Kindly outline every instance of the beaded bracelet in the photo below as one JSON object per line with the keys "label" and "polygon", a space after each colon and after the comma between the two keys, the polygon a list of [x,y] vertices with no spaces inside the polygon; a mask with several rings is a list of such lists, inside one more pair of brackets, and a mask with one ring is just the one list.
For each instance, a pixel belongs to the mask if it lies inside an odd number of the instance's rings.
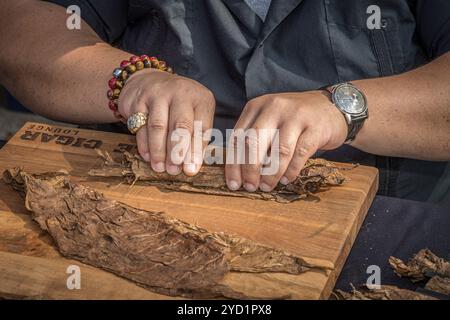
{"label": "beaded bracelet", "polygon": [[107,95],[109,102],[109,109],[113,111],[116,118],[120,120],[121,122],[126,123],[126,119],[118,112],[118,99],[122,90],[130,76],[136,72],[148,68],[152,68],[171,73],[173,73],[172,67],[168,67],[164,61],[160,61],[155,57],[150,57],[146,55],[139,56],[132,56],[129,60],[125,60],[121,63],[119,68],[116,68],[113,72],[113,78],[110,79],[108,84],[110,89],[108,90]]}

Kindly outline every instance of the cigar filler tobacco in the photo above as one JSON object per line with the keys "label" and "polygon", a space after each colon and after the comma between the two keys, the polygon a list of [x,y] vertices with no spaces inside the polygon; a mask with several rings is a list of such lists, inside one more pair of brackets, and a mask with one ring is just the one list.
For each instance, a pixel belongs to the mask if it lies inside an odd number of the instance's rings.
{"label": "cigar filler tobacco", "polygon": [[251,199],[270,200],[282,203],[287,203],[305,198],[315,193],[329,189],[331,187],[341,185],[346,179],[339,168],[331,162],[321,159],[309,159],[298,177],[291,183],[285,186],[280,184],[271,192],[263,192],[259,191],[251,193],[243,190],[235,191],[231,191],[227,188],[224,171],[224,166],[203,166],[198,174],[192,177],[187,176],[182,173],[176,176],[172,176],[166,173],[158,173],[152,170],[150,166],[139,155],[135,155],[127,152],[122,152],[122,158],[119,162],[115,160],[106,152],[97,151],[103,160],[100,166],[90,170],[88,174],[91,176],[102,177],[123,177],[127,183],[133,184],[138,181],[144,181],[157,186],[162,189],[178,191],[202,193],[206,194],[236,197],[243,197]]}

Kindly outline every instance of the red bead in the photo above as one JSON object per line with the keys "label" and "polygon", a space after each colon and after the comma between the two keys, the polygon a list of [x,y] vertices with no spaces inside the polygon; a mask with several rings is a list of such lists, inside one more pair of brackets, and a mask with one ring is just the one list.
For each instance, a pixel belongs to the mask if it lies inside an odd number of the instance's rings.
{"label": "red bead", "polygon": [[131,64],[131,62],[126,60],[125,60],[121,62],[120,66],[123,70],[124,69]]}
{"label": "red bead", "polygon": [[109,100],[113,99],[114,94],[112,90],[108,90],[107,95],[108,99],[111,99]]}
{"label": "red bead", "polygon": [[109,83],[109,87],[112,89],[115,89],[116,87],[117,80],[116,78],[112,78],[111,80],[110,78],[108,85]]}
{"label": "red bead", "polygon": [[135,63],[142,60],[140,58],[136,56],[131,56],[129,62],[130,60],[131,64],[137,64]]}
{"label": "red bead", "polygon": [[113,111],[117,111],[118,109],[118,107],[114,101],[109,101],[109,108]]}
{"label": "red bead", "polygon": [[147,55],[141,55],[140,58],[142,61],[149,59],[149,56]]}

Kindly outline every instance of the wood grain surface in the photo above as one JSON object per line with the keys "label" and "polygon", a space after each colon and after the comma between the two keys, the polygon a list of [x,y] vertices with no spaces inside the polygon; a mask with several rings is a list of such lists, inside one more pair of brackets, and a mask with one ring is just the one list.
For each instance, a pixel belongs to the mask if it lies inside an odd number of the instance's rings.
{"label": "wood grain surface", "polygon": [[[320,200],[309,199],[287,204],[265,201],[187,193],[161,191],[155,187],[139,183],[131,187],[116,179],[104,179],[88,177],[86,172],[101,162],[94,148],[117,154],[114,150],[135,150],[135,140],[133,136],[53,126],[28,122],[0,151],[0,170],[15,167],[21,167],[32,173],[65,169],[72,175],[71,181],[95,188],[111,198],[145,210],[162,211],[187,222],[196,224],[211,231],[230,233],[303,257],[307,260],[334,269],[326,273],[310,271],[300,275],[232,273],[224,280],[234,289],[255,297],[278,296],[290,295],[292,299],[324,299],[328,297],[342,268],[378,187],[378,171],[374,168],[359,166],[344,173],[349,179],[343,185],[318,194]],[[66,299],[153,299],[170,298],[146,290],[126,280],[106,272],[63,257],[59,254],[50,237],[31,220],[21,197],[2,181],[0,185],[0,297]],[[67,275],[66,270],[69,265],[78,265],[81,269],[81,290],[69,290],[66,285]],[[349,164],[338,164],[344,168],[351,168]]]}

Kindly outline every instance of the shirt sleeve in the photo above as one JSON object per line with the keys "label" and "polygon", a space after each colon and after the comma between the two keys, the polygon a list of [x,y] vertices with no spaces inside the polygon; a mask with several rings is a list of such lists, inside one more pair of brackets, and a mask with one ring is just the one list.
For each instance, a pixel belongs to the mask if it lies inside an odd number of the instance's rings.
{"label": "shirt sleeve", "polygon": [[76,5],[80,7],[81,18],[97,33],[102,40],[112,44],[122,35],[127,25],[128,15],[128,0],[44,0],[46,1],[60,5],[66,8],[72,5]]}
{"label": "shirt sleeve", "polygon": [[417,0],[416,7],[417,33],[427,53],[430,58],[436,58],[450,51],[450,0]]}

